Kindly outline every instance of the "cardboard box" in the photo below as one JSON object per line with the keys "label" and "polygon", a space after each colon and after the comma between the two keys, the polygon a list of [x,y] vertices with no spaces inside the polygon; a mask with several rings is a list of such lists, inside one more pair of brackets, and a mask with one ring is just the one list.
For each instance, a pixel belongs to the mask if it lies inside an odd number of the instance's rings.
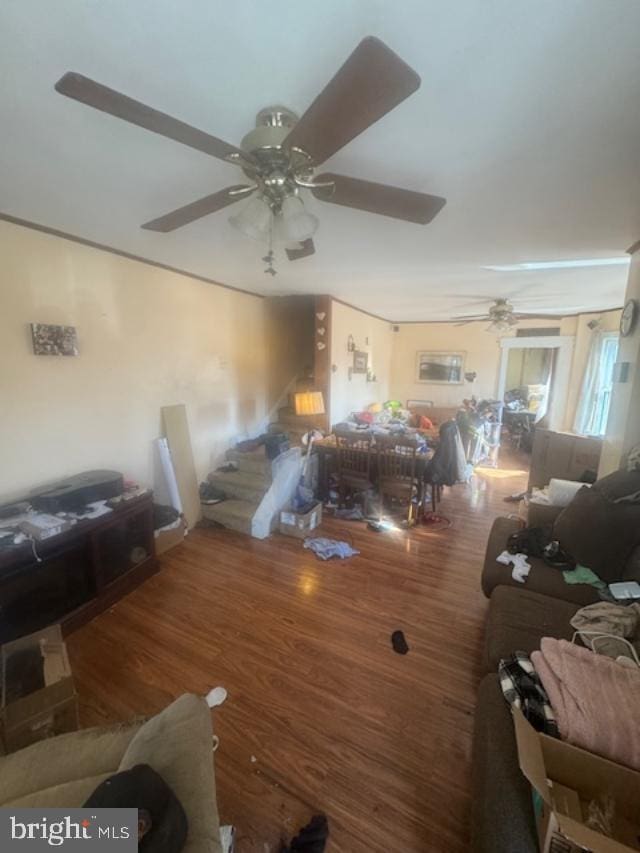
{"label": "cardboard box", "polygon": [[559,432],[537,428],[534,435],[529,481],[529,488],[542,488],[548,484],[551,478],[570,480],[580,480],[586,471],[598,472],[603,439],[564,432]]}
{"label": "cardboard box", "polygon": [[160,555],[183,542],[188,530],[186,520],[182,516],[179,520],[180,522],[176,527],[169,529],[163,529],[154,532],[155,544],[155,550],[156,556]]}
{"label": "cardboard box", "polygon": [[[520,767],[533,789],[534,807],[541,853],[582,853],[584,849],[597,853],[629,853],[640,850],[640,815],[637,807],[640,802],[640,773],[554,738],[539,733],[528,723],[520,710],[512,709]],[[586,826],[589,803],[594,800],[599,801],[605,795],[612,797],[615,804],[612,838]]]}
{"label": "cardboard box", "polygon": [[305,514],[298,513],[289,507],[281,511],[280,518],[279,529],[281,533],[298,538],[304,539],[316,528],[322,523],[322,503],[318,502]]}
{"label": "cardboard box", "polygon": [[[70,666],[60,627],[56,625],[6,644],[0,647],[0,679],[1,695],[0,718],[0,737],[5,752],[12,752],[44,738],[78,729],[78,704]],[[44,682],[44,686],[29,691],[29,678],[22,685],[18,682],[31,667],[36,674],[32,683]]]}

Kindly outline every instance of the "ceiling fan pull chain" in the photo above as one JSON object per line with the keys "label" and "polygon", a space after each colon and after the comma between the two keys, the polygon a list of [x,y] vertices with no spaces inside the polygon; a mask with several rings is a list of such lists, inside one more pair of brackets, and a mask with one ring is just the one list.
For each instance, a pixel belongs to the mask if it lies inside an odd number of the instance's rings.
{"label": "ceiling fan pull chain", "polygon": [[269,251],[262,259],[268,266],[264,269],[264,273],[273,276],[277,275],[277,271],[274,267],[273,263],[274,259],[273,244],[273,220],[272,218],[269,230]]}

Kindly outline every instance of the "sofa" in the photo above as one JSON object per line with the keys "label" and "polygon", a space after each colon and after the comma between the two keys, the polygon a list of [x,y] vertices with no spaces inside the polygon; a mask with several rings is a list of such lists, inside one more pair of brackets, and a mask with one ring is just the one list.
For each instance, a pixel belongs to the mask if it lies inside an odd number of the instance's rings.
{"label": "sofa", "polygon": [[[483,676],[478,690],[473,743],[472,831],[470,848],[473,853],[538,853],[538,845],[530,786],[520,771],[511,715],[502,693],[497,673],[498,662],[517,650],[529,653],[539,648],[543,636],[571,640],[574,634],[570,621],[580,607],[600,600],[597,589],[587,585],[570,585],[565,582],[561,571],[545,564],[542,559],[529,558],[532,568],[525,584],[513,581],[510,567],[496,562],[497,555],[505,549],[508,536],[523,524],[515,518],[496,518],[489,537],[481,582],[484,593],[490,598],[481,663]],[[633,492],[636,485],[640,486],[640,472],[629,473],[620,471],[593,484],[594,493],[578,499],[578,509],[583,501],[606,501],[608,512],[621,493]],[[619,579],[640,581],[640,544],[631,537],[617,553],[619,564],[607,581]],[[630,503],[620,509],[626,524],[640,538],[640,503]],[[559,509],[552,530],[564,530]],[[578,530],[581,540],[588,542],[592,530]],[[581,515],[570,503],[569,521]],[[635,513],[635,523],[627,521]],[[586,511],[583,524],[588,524]]]}
{"label": "sofa", "polygon": [[4,808],[80,808],[99,784],[116,772],[129,769],[138,764],[148,764],[163,777],[181,802],[188,819],[188,837],[182,853],[222,853],[216,799],[213,759],[211,713],[204,698],[185,693],[159,714],[147,720],[101,728],[90,728],[44,740],[0,758],[0,806]]}

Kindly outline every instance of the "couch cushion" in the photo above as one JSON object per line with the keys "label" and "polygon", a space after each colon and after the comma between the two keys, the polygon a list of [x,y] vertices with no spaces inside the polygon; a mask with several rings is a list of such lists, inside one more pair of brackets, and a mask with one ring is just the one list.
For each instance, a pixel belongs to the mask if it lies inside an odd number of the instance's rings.
{"label": "couch cushion", "polygon": [[23,808],[81,808],[92,793],[103,782],[114,774],[110,772],[105,774],[87,777],[64,783],[29,794],[3,804],[4,807]]}
{"label": "couch cushion", "polygon": [[622,469],[613,472],[597,481],[592,487],[610,501],[614,501],[630,497],[636,495],[640,492],[640,471],[629,471]]}
{"label": "couch cushion", "polygon": [[584,584],[570,585],[565,582],[562,571],[546,565],[542,559],[528,558],[532,568],[524,585],[512,579],[511,572],[512,567],[496,562],[496,557],[505,549],[509,535],[519,529],[519,521],[499,516],[494,523],[488,541],[481,581],[483,591],[487,597],[491,596],[494,589],[499,586],[511,586],[521,590],[527,590],[581,605],[590,604],[600,600],[598,592],[594,587]]}
{"label": "couch cushion", "polygon": [[474,853],[539,853],[530,786],[519,767],[513,723],[509,709],[503,697],[497,675],[487,675],[480,684],[475,715],[473,746],[471,830],[470,850]]}
{"label": "couch cushion", "polygon": [[551,637],[570,640],[574,632],[570,624],[571,619],[579,609],[579,605],[533,592],[525,588],[517,589],[511,586],[497,586],[491,597],[486,627],[484,657],[484,665],[487,672],[497,672],[499,661],[517,651],[523,651],[528,654],[539,649],[542,637]]}
{"label": "couch cushion", "polygon": [[[127,747],[141,725],[136,723],[105,728],[93,728],[65,734],[36,743],[19,751],[0,758],[0,805],[21,799],[37,792],[89,777],[108,775],[116,772]],[[60,803],[71,808],[73,803]]]}
{"label": "couch cushion", "polygon": [[149,764],[170,786],[180,801],[186,813],[189,825],[187,841],[182,853],[221,853],[213,762],[211,712],[203,698],[190,694],[184,694],[163,711],[142,725],[129,745],[120,764],[119,770],[127,770],[138,764]]}
{"label": "couch cushion", "polygon": [[628,558],[636,545],[640,544],[640,506],[626,503],[614,503],[606,498],[603,493],[592,488],[583,487],[558,517],[553,527],[553,536],[560,541],[561,545],[577,562],[590,568],[606,582],[613,582],[621,579]]}

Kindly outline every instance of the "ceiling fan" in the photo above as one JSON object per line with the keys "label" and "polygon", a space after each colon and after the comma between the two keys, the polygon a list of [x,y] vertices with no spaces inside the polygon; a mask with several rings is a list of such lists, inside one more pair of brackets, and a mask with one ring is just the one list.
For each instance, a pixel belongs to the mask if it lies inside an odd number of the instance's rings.
{"label": "ceiling fan", "polygon": [[362,41],[301,117],[282,106],[267,107],[257,114],[256,127],[243,138],[239,148],[75,72],[67,72],[54,86],[60,94],[240,167],[249,183],[233,184],[141,225],[149,231],[170,232],[252,195],[251,199],[229,222],[249,236],[269,243],[268,272],[274,275],[272,242],[274,238],[284,244],[289,261],[315,254],[313,239],[319,220],[305,209],[300,190],[310,190],[318,200],[420,224],[428,224],[446,203],[444,198],[406,189],[330,173],[315,175],[316,168],[419,88],[420,76],[380,40],[369,36]]}
{"label": "ceiling fan", "polygon": [[486,313],[474,315],[463,315],[452,319],[457,320],[461,320],[454,325],[462,326],[472,322],[485,320],[491,322],[487,331],[502,333],[507,331],[521,320],[526,319],[548,319],[552,321],[556,319],[553,315],[545,314],[534,314],[517,312],[511,302],[505,298],[496,298]]}

